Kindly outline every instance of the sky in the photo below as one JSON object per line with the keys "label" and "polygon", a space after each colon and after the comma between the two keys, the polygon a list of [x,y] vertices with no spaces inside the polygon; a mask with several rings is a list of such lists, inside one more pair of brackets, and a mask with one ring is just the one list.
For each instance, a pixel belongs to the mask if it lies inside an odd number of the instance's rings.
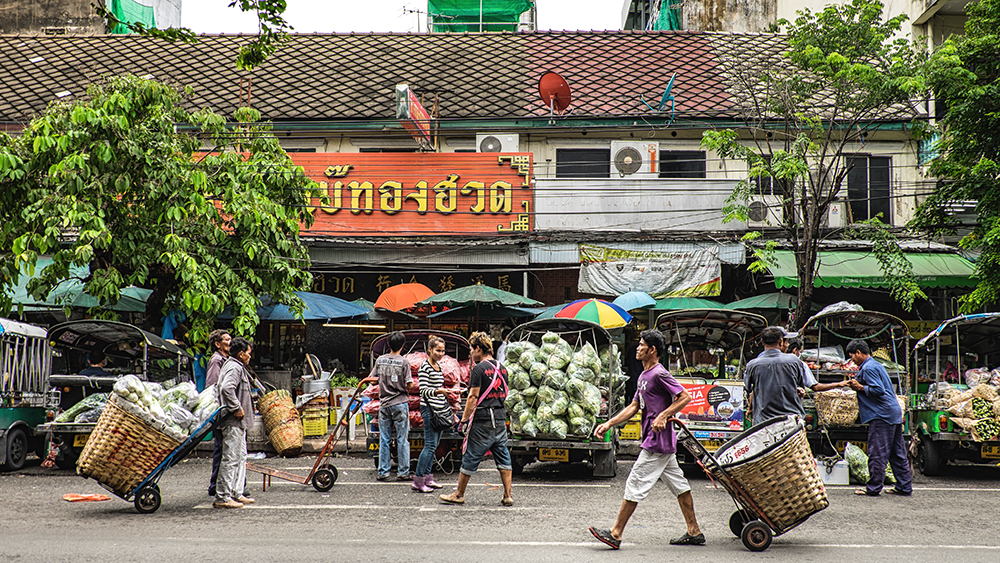
{"label": "sky", "polygon": [[[399,32],[416,32],[425,29],[426,0],[287,0],[288,5],[285,15],[296,33]],[[592,30],[619,29],[624,0],[536,0],[538,25],[538,30]],[[211,33],[257,33],[257,20],[254,15],[241,13],[238,8],[228,8],[229,0],[183,0],[181,13],[182,25],[198,34]]]}

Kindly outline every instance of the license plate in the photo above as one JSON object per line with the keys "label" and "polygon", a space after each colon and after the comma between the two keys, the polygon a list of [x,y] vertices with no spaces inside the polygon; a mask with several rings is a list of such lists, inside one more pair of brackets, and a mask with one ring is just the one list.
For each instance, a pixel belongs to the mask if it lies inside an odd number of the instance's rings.
{"label": "license plate", "polygon": [[556,461],[569,462],[569,449],[541,448],[538,456],[540,461]]}
{"label": "license plate", "polygon": [[74,436],[73,445],[75,447],[84,447],[90,435],[91,434],[78,434]]}
{"label": "license plate", "polygon": [[983,445],[981,448],[981,455],[983,458],[996,459],[1000,459],[1000,445]]}
{"label": "license plate", "polygon": [[[838,441],[834,444],[836,448],[839,453],[843,454],[844,451],[848,442],[849,441]],[[867,443],[863,442],[851,441],[850,443],[858,447],[867,454]]]}
{"label": "license plate", "polygon": [[700,442],[706,450],[711,452],[717,450],[725,443],[724,440],[704,440]]}
{"label": "license plate", "polygon": [[424,445],[424,440],[425,439],[422,438],[418,439],[414,439],[410,440],[411,450],[412,451],[413,450],[422,449]]}

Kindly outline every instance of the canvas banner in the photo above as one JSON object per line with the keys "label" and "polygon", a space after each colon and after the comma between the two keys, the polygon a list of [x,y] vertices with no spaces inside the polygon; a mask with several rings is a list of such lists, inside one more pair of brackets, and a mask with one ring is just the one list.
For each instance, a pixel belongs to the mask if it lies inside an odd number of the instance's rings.
{"label": "canvas banner", "polygon": [[656,299],[687,296],[718,296],[721,292],[721,264],[716,246],[701,249],[673,252],[641,251],[626,250],[581,244],[579,248],[581,264],[578,286],[580,292],[601,295],[620,295],[630,291],[644,291]]}

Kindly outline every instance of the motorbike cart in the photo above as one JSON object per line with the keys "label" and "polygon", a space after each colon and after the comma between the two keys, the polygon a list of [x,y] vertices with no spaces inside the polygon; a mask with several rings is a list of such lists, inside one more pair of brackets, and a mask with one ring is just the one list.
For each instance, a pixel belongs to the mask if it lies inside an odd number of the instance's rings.
{"label": "motorbike cart", "polygon": [[[193,381],[193,359],[190,354],[174,344],[130,324],[114,321],[89,319],[62,323],[49,328],[47,337],[55,355],[53,372],[49,382],[61,392],[60,410],[66,410],[88,396],[100,393],[110,393],[115,382],[122,375],[133,374],[143,381],[155,381],[168,387],[184,381]],[[53,442],[58,444],[59,451],[55,460],[59,468],[73,469],[89,436],[96,426],[96,422],[54,422],[38,425],[37,432],[51,434]],[[76,374],[86,366],[87,353],[101,350],[109,359],[108,376],[88,376]]]}
{"label": "motorbike cart", "polygon": [[[722,309],[691,309],[666,312],[657,318],[656,327],[664,335],[669,354],[665,360],[671,373],[691,395],[691,401],[677,416],[706,451],[713,452],[745,430],[745,393],[742,379],[745,366],[762,348],[759,337],[767,322],[763,316],[743,311]],[[679,462],[689,464],[696,461],[688,450],[678,451]]]}
{"label": "motorbike cart", "polygon": [[15,471],[23,467],[28,451],[43,459],[48,451],[45,433],[36,433],[36,427],[46,421],[48,411],[58,407],[60,393],[49,389],[49,379],[53,354],[48,344],[45,330],[35,326],[0,318],[0,470]]}
{"label": "motorbike cart", "polygon": [[[959,316],[945,321],[933,331],[917,342],[914,348],[914,391],[909,421],[912,437],[917,453],[917,466],[924,475],[938,475],[949,461],[962,460],[978,463],[996,463],[1000,458],[1000,440],[997,436],[996,389],[1000,384],[1000,369],[992,369],[1000,364],[1000,312]],[[950,373],[946,367],[948,363],[958,368]]]}

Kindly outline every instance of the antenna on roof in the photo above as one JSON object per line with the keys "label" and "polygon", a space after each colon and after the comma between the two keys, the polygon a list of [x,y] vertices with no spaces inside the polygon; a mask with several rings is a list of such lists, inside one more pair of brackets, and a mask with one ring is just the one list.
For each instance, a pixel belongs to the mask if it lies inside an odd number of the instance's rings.
{"label": "antenna on roof", "polygon": [[550,71],[545,73],[540,77],[538,85],[539,94],[542,100],[550,109],[550,124],[554,124],[554,113],[558,111],[561,115],[568,108],[571,102],[571,95],[570,88],[565,79],[558,74]]}
{"label": "antenna on roof", "polygon": [[674,96],[671,93],[676,76],[676,72],[672,74],[672,75],[659,104],[657,111],[662,111],[668,100],[671,102],[671,118],[668,124],[672,122],[674,118],[675,100]]}

